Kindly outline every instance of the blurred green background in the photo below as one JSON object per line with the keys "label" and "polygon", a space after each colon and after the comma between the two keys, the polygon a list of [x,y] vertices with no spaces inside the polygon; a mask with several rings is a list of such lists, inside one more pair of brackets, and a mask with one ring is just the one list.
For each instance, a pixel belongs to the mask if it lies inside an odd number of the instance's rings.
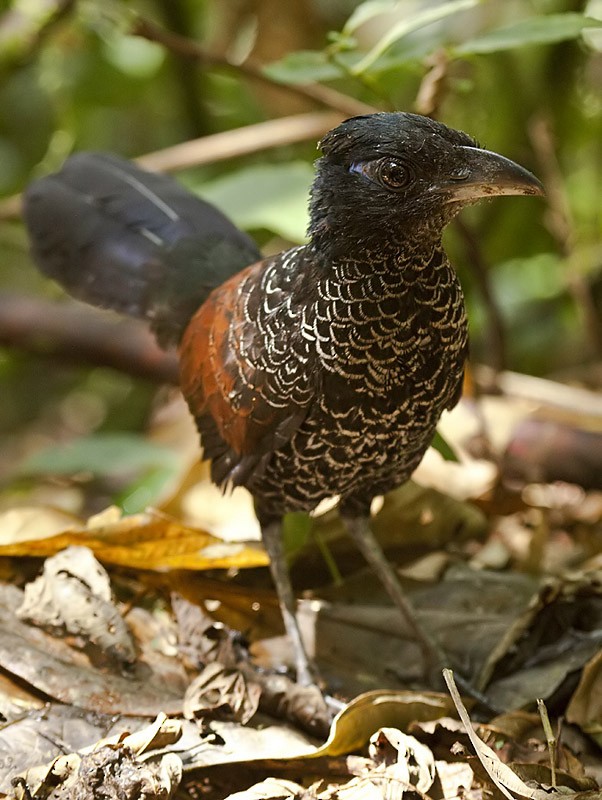
{"label": "blurred green background", "polygon": [[[81,149],[109,150],[132,158],[194,138],[297,113],[329,108],[328,94],[315,101],[315,83],[379,109],[418,110],[473,134],[483,145],[515,159],[538,174],[548,187],[547,201],[510,198],[469,209],[446,233],[448,250],[459,271],[467,296],[475,362],[574,381],[598,389],[602,381],[602,0],[398,0],[295,0],[134,0],[127,2],[92,0],[17,0],[0,6],[0,197],[0,290],[57,299],[61,291],[38,275],[29,258],[26,239],[13,198],[31,179],[57,168],[70,153]],[[0,347],[0,478],[13,482],[22,460],[52,442],[119,432],[133,434],[144,429],[157,387],[105,368],[81,368],[12,347]],[[266,150],[187,170],[178,176],[194,190],[213,201],[271,251],[304,239],[306,202],[316,152],[315,137],[307,142]],[[171,49],[140,34],[155,26],[173,39]],[[185,39],[203,51],[200,60],[182,54]],[[251,77],[249,71],[262,73],[264,81]]]}

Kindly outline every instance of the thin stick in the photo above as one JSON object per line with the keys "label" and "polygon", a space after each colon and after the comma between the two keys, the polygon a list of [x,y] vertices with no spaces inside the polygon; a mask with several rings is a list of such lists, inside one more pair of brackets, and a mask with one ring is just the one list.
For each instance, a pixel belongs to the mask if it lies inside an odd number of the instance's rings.
{"label": "thin stick", "polygon": [[136,17],[129,33],[160,44],[179,56],[213,67],[219,67],[235,72],[248,78],[306,98],[337,111],[348,116],[375,112],[375,108],[335,90],[316,83],[298,84],[285,84],[264,73],[261,65],[249,60],[242,63],[236,63],[221,55],[210,53],[193,40],[173,33],[142,17]]}
{"label": "thin stick", "polygon": [[482,249],[474,232],[468,224],[460,219],[455,219],[454,226],[463,240],[467,255],[466,264],[474,278],[487,312],[487,325],[488,351],[491,355],[491,366],[496,373],[502,371],[506,365],[506,340],[503,316],[494,294],[489,276],[489,270],[483,255]]}
{"label": "thin stick", "polygon": [[[152,170],[170,172],[225,160],[265,150],[308,140],[317,139],[341,121],[342,115],[335,112],[309,112],[250,125],[192,140],[141,156],[136,160],[143,167]],[[18,219],[21,214],[21,195],[14,195],[0,202],[0,221]]]}
{"label": "thin stick", "polygon": [[575,230],[569,203],[566,193],[561,168],[558,161],[550,118],[543,113],[531,120],[528,130],[530,139],[546,186],[546,194],[549,212],[546,216],[546,223],[560,253],[566,260],[569,268],[567,280],[568,289],[582,317],[587,337],[594,353],[598,356],[602,356],[602,325],[592,293],[592,289],[574,257]]}
{"label": "thin stick", "polygon": [[134,320],[121,320],[117,322],[107,314],[96,313],[80,304],[50,302],[19,295],[5,293],[0,296],[0,345],[16,347],[41,357],[56,358],[78,364],[91,364],[95,366],[108,366],[127,374],[160,383],[178,384],[179,367],[175,354],[162,351],[156,343],[153,336],[142,323]]}
{"label": "thin stick", "polygon": [[232,130],[195,139],[145,155],[137,159],[138,163],[145,168],[158,171],[172,172],[196,166],[218,162],[269,149],[309,140],[316,140],[341,121],[342,115],[335,112],[309,112],[259,123]]}
{"label": "thin stick", "polygon": [[537,706],[546,739],[549,752],[552,788],[557,789],[556,772],[557,740],[553,732],[546,706],[543,699],[537,698]]}

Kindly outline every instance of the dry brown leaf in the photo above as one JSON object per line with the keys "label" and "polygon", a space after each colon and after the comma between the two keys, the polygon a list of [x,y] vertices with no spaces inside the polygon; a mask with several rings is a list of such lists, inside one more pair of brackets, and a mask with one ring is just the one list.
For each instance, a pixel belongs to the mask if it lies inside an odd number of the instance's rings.
{"label": "dry brown leaf", "polygon": [[[352,595],[357,599],[354,604],[344,605],[340,603],[325,604],[315,600],[299,603],[299,616],[301,620],[312,615],[310,650],[314,641],[318,663],[325,674],[334,674],[348,695],[399,685],[422,678],[419,648],[396,610],[378,593],[382,591],[376,578],[369,573],[363,573],[355,579],[346,579],[343,589],[346,595]],[[416,609],[420,622],[439,642],[452,664],[467,665],[478,675],[494,651],[498,659],[507,652],[507,647],[498,652],[497,648],[517,619],[521,618],[538,586],[537,581],[529,576],[511,574],[506,575],[471,569],[462,565],[451,565],[442,580],[436,584],[408,584],[408,594]],[[333,599],[337,596],[333,590],[330,594]]]}
{"label": "dry brown leaf", "polygon": [[579,726],[602,747],[602,649],[584,667],[579,684],[570,701],[565,714],[568,721]]}
{"label": "dry brown leaf", "polygon": [[450,699],[444,694],[426,692],[422,693],[409,691],[372,691],[358,696],[339,712],[332,723],[330,735],[326,742],[307,757],[336,756],[352,752],[366,745],[374,732],[383,727],[407,728],[414,721],[434,720],[449,714],[454,707]]}
{"label": "dry brown leaf", "polygon": [[236,792],[227,796],[224,800],[287,800],[287,798],[294,800],[304,794],[304,789],[300,785],[288,780],[272,778],[268,778],[266,780],[252,786],[248,789],[241,792]]}
{"label": "dry brown leaf", "polygon": [[[116,519],[93,519],[88,527],[73,524],[73,517],[68,524],[65,516],[47,518],[41,510],[19,509],[24,525],[19,524],[15,517],[9,518],[9,535],[3,537],[0,556],[49,556],[71,545],[84,545],[90,548],[101,561],[131,568],[160,570],[171,569],[223,569],[265,566],[268,562],[267,556],[260,546],[225,542],[202,530],[188,527],[167,516],[152,511]],[[43,537],[37,538],[35,520],[39,519]],[[13,512],[6,512],[0,515],[0,529],[4,527],[5,518]]]}
{"label": "dry brown leaf", "polygon": [[420,792],[424,793],[428,792],[434,782],[435,774],[435,761],[431,750],[412,736],[404,733],[397,728],[383,727],[370,737],[369,754],[376,766],[384,765],[387,769],[387,773],[398,782],[414,787]]}
{"label": "dry brown leaf", "polygon": [[201,673],[192,681],[185,694],[183,712],[186,719],[198,720],[204,725],[207,720],[216,718],[235,720],[244,725],[251,719],[257,710],[261,693],[259,684],[249,681],[247,676],[237,669],[227,668],[215,661],[205,667]]}
{"label": "dry brown leaf", "polygon": [[17,587],[0,585],[0,668],[6,673],[32,687],[46,696],[67,704],[102,713],[154,716],[161,711],[172,714],[181,712],[183,694],[188,681],[181,663],[155,652],[153,664],[138,658],[128,677],[92,667],[83,655],[69,646],[65,641],[54,637],[17,619],[16,610],[22,602],[22,593]]}
{"label": "dry brown leaf", "polygon": [[599,631],[602,621],[602,602],[599,573],[573,572],[560,579],[546,579],[524,613],[507,632],[503,641],[492,655],[492,659],[499,659],[503,653],[513,651],[510,662],[506,663],[504,673],[487,685],[487,696],[496,708],[515,709],[524,706],[538,698],[547,699],[561,686],[570,674],[579,671],[600,649]]}
{"label": "dry brown leaf", "polygon": [[502,794],[509,800],[515,800],[515,796],[530,798],[534,800],[549,800],[549,794],[546,790],[529,787],[508,765],[503,763],[493,749],[480,739],[473,728],[468,712],[462,701],[454,681],[453,673],[446,668],[443,672],[445,680],[459,715],[472,744],[476,754],[491,780]]}
{"label": "dry brown leaf", "polygon": [[103,740],[78,752],[62,755],[45,765],[29,769],[16,779],[17,790],[16,797],[25,800],[46,797],[49,792],[58,792],[61,796],[70,797],[77,787],[78,796],[95,796],[102,775],[103,792],[117,796],[132,796],[142,791],[147,799],[169,800],[182,779],[182,763],[178,756],[172,753],[164,754],[158,762],[148,765],[144,764],[142,754],[161,746],[177,741],[181,733],[178,725],[161,714],[148,728],[131,735],[122,735]]}
{"label": "dry brown leaf", "polygon": [[109,576],[87,547],[71,546],[45,561],[42,574],[25,586],[23,602],[17,611],[17,616],[21,619],[50,631],[70,634],[80,637],[100,652],[106,660],[128,665],[135,661],[135,648],[128,628],[113,601]]}
{"label": "dry brown leaf", "polygon": [[455,762],[449,763],[445,761],[439,760],[435,762],[436,771],[441,785],[443,800],[455,800],[460,797],[466,796],[467,792],[472,787],[474,778],[474,772],[468,763],[462,762]]}
{"label": "dry brown leaf", "polygon": [[[81,520],[73,515],[53,507],[45,506],[43,507],[16,507],[0,513],[0,554],[4,555],[3,548],[17,545],[22,542],[39,541],[49,538],[68,530],[74,531],[81,530],[84,526]],[[21,552],[14,555],[23,555],[27,552]]]}

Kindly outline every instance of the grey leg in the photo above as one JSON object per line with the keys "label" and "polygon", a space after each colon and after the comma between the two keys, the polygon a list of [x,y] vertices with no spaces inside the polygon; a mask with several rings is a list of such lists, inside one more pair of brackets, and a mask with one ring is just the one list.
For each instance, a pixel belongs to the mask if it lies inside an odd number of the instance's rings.
{"label": "grey leg", "polygon": [[271,572],[276,588],[282,615],[286,631],[293,645],[297,675],[297,682],[304,686],[314,684],[315,680],[309,660],[304,647],[295,613],[296,605],[289,574],[288,566],[285,559],[282,546],[282,525],[277,521],[262,527],[262,539],[269,556]]}
{"label": "grey leg", "polygon": [[442,667],[447,666],[447,660],[445,654],[438,645],[424,630],[418,623],[415,611],[402,589],[397,575],[386,558],[370,527],[368,518],[363,517],[343,517],[347,531],[366,560],[377,575],[385,589],[401,613],[414,638],[421,648],[425,662],[425,672],[440,682],[441,678],[440,671]]}

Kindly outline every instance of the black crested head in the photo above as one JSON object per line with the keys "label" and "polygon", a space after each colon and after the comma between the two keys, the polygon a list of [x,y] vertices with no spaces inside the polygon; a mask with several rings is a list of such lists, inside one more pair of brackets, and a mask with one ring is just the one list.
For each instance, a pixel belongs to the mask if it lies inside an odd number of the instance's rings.
{"label": "black crested head", "polygon": [[387,251],[408,240],[439,241],[443,228],[463,207],[484,197],[506,194],[543,194],[542,186],[531,173],[504,157],[481,148],[472,137],[429,118],[414,114],[398,112],[372,114],[349,119],[325,135],[320,144],[323,155],[317,162],[317,175],[312,189],[310,235],[313,247],[329,256],[340,253],[357,252],[358,248]]}
{"label": "black crested head", "polygon": [[370,159],[385,155],[400,155],[420,151],[427,147],[430,139],[436,147],[446,142],[453,146],[479,147],[477,141],[465,133],[448,127],[430,118],[406,112],[382,112],[349,118],[327,133],[318,145],[325,156],[334,161],[338,160],[345,161],[349,156]]}

